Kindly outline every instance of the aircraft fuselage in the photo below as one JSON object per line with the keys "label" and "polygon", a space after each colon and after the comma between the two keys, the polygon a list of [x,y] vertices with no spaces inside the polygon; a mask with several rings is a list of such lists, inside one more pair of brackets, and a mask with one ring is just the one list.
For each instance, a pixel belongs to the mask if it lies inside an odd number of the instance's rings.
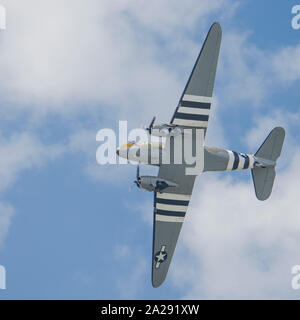
{"label": "aircraft fuselage", "polygon": [[[234,151],[204,146],[203,148],[204,156],[204,161],[203,172],[208,171],[227,171],[247,169],[251,169],[258,165],[258,162],[254,155],[249,153],[239,153]],[[131,161],[132,161],[147,165],[155,165],[159,166],[163,164],[180,164],[177,157],[177,162],[175,162],[174,157],[168,157],[166,147],[165,149],[161,143],[134,143],[121,146],[117,150],[118,155]],[[164,162],[164,159],[167,159],[171,158],[169,163]]]}

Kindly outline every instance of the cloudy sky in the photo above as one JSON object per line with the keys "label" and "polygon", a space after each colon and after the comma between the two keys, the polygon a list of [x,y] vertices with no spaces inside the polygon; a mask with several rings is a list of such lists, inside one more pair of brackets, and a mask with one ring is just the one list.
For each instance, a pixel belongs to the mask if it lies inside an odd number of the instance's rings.
{"label": "cloudy sky", "polygon": [[[78,299],[163,299],[300,298],[300,290],[293,290],[291,268],[300,263],[300,214],[298,197],[300,176],[299,92],[300,80],[300,31],[292,28],[292,11],[295,1],[250,0],[246,1],[226,0],[155,0],[151,1],[137,0],[42,0],[0,0],[0,4],[5,6],[7,18],[6,30],[0,30],[0,265],[5,266],[7,274],[7,290],[0,290],[0,299]],[[215,87],[213,104],[206,144],[246,152],[255,152],[271,129],[276,126],[284,126],[287,135],[282,155],[279,161],[273,194],[269,200],[261,202],[256,199],[249,172],[206,173],[198,177],[190,206],[167,279],[159,289],[152,289],[151,282],[152,219],[152,194],[135,188],[129,191],[135,176],[135,167],[131,165],[100,166],[96,163],[97,131],[103,128],[117,129],[118,120],[127,120],[130,129],[148,123],[155,114],[160,121],[169,121],[210,26],[215,21],[219,21],[223,29],[223,38]],[[141,167],[142,172],[156,172],[152,169]]]}

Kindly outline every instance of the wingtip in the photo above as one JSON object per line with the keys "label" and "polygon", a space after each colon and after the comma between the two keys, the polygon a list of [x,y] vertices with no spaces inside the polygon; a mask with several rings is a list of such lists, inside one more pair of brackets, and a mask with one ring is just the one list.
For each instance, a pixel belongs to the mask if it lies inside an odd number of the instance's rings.
{"label": "wingtip", "polygon": [[158,276],[152,273],[152,278],[151,280],[153,288],[157,288],[161,286],[162,285],[166,278],[166,274],[165,274],[161,277],[162,276]]}
{"label": "wingtip", "polygon": [[211,29],[212,31],[213,29],[218,32],[221,33],[222,33],[222,28],[219,22],[216,21],[212,24]]}
{"label": "wingtip", "polygon": [[157,288],[162,284],[156,284],[152,282],[152,286],[153,288]]}
{"label": "wingtip", "polygon": [[221,28],[221,26],[219,22],[218,21],[214,21],[212,25],[213,27],[214,25]]}
{"label": "wingtip", "polygon": [[277,128],[276,126],[273,130],[281,131],[282,134],[285,135],[285,129],[283,127],[279,126]]}
{"label": "wingtip", "polygon": [[164,281],[158,282],[156,282],[152,280],[152,284],[153,288],[157,288],[161,286]]}

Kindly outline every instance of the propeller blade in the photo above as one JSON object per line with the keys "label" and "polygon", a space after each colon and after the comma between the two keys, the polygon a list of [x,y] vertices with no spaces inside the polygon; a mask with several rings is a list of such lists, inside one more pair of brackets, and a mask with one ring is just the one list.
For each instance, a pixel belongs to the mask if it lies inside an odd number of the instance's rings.
{"label": "propeller blade", "polygon": [[139,164],[137,167],[136,177],[136,181],[140,180],[139,179],[140,172],[139,168]]}
{"label": "propeller blade", "polygon": [[149,128],[152,129],[154,123],[156,119],[156,116],[154,116],[150,124]]}
{"label": "propeller blade", "polygon": [[155,116],[154,116],[149,126],[148,130],[150,134],[151,134],[154,122],[155,122],[156,118]]}

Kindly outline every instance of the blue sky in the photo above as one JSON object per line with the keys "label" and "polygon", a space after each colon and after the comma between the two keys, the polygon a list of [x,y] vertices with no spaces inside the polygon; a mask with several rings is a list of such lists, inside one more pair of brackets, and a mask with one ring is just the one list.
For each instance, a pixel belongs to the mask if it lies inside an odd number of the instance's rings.
{"label": "blue sky", "polygon": [[[300,292],[291,288],[291,267],[300,263],[300,223],[297,191],[300,175],[297,164],[300,159],[299,129],[300,31],[291,28],[291,9],[298,1],[235,1],[231,0],[145,1],[62,1],[12,0],[1,0],[7,11],[7,29],[0,33],[0,265],[5,266],[7,274],[7,290],[0,290],[0,299],[150,299],[273,298],[299,299]],[[130,128],[149,123],[154,114],[162,121],[169,121],[208,30],[213,21],[219,21],[224,29],[214,94],[213,111],[207,135],[207,145],[254,153],[273,126],[285,126],[287,135],[272,196],[265,204],[256,200],[249,172],[206,174],[198,178],[190,207],[166,281],[159,289],[153,289],[151,285],[152,216],[152,194],[133,188],[129,191],[135,177],[135,167],[130,165],[101,166],[96,163],[96,132],[103,128],[117,128],[117,120],[127,120]],[[156,172],[143,166],[143,172]]]}

